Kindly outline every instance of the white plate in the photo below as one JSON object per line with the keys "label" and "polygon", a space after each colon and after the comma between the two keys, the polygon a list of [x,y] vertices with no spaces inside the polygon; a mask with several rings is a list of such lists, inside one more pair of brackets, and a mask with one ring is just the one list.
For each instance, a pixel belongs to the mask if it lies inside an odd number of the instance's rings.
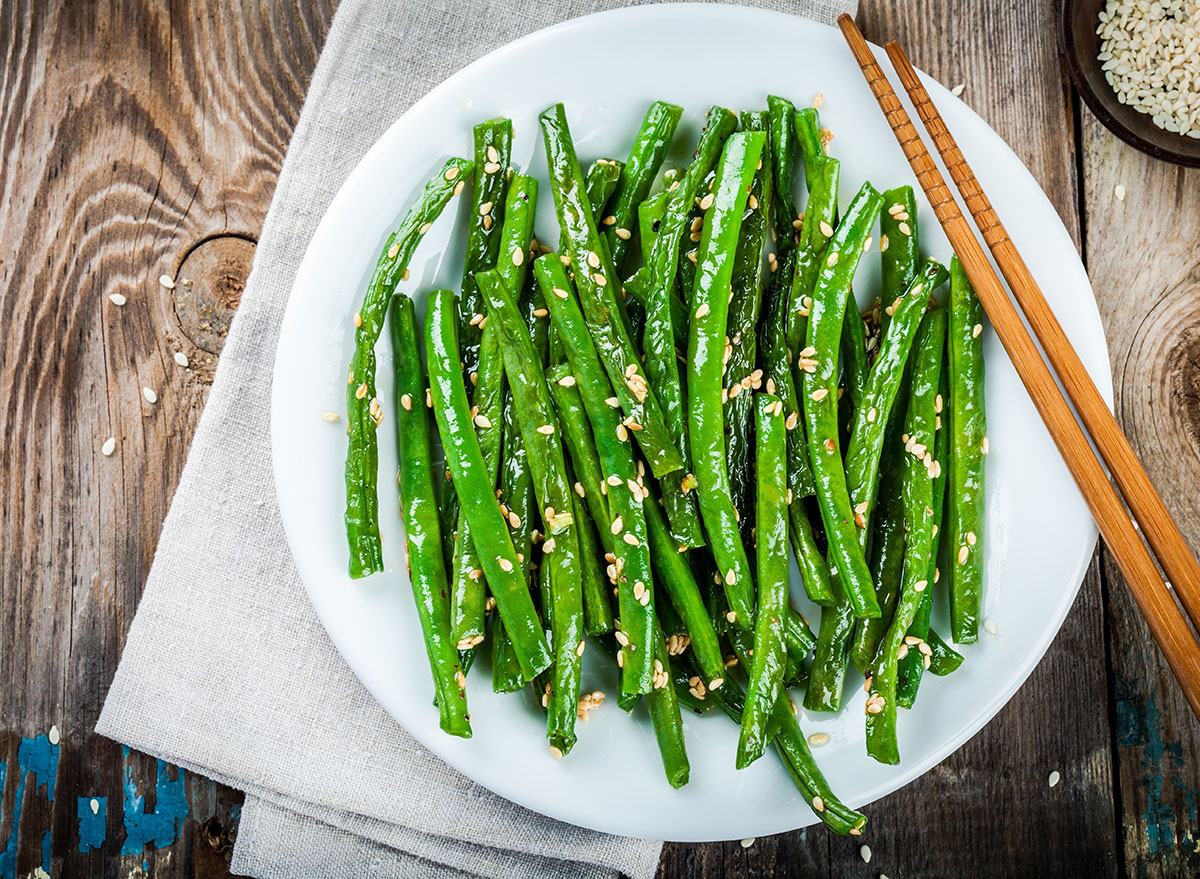
{"label": "white plate", "polygon": [[[665,5],[623,9],[571,21],[516,41],[457,73],[406,112],[365,156],[329,207],[299,270],[279,342],[273,387],[272,440],[278,500],[294,558],[317,612],[351,668],[394,718],[445,761],[502,796],[557,819],[611,833],[691,841],[763,836],[817,822],[772,753],[741,773],[733,768],[737,728],[723,717],[685,717],[692,782],[679,792],[666,785],[645,712],[627,718],[611,701],[579,729],[580,741],[566,760],[549,757],[541,714],[528,697],[492,695],[485,665],[472,674],[469,696],[475,738],[463,741],[440,733],[422,641],[404,570],[402,534],[393,479],[397,464],[390,419],[380,432],[380,503],[386,572],[360,582],[349,580],[343,527],[345,423],[325,424],[322,411],[343,411],[346,368],[352,348],[351,321],[382,243],[427,177],[451,154],[470,156],[472,124],[502,113],[515,121],[514,165],[547,179],[537,113],[563,100],[582,159],[624,155],[649,102],[663,98],[686,108],[673,164],[685,162],[706,107],[763,108],[768,93],[785,94],[802,106],[823,92],[822,121],[836,133],[830,152],[842,160],[843,205],[864,178],[883,188],[916,182],[837,30],[804,19],[743,7]],[[989,329],[985,337],[991,453],[987,465],[987,517],[984,615],[998,631],[967,649],[964,666],[949,678],[926,677],[916,710],[900,713],[902,765],[879,765],[865,755],[862,679],[850,675],[843,711],[837,716],[801,714],[804,731],[828,733],[832,741],[814,752],[835,791],[859,808],[921,775],[961,745],[1002,707],[1045,653],[1076,595],[1097,535],[1083,502],[998,341]],[[1021,162],[985,123],[928,77],[926,84],[1106,399],[1112,398],[1105,338],[1084,269],[1058,215]],[[460,217],[443,216],[419,247],[405,292],[418,296],[435,285],[457,288],[463,252],[461,236],[449,237]],[[922,198],[921,229],[926,253],[949,260],[948,243]],[[541,241],[557,240],[549,187],[543,185],[536,228]],[[393,412],[388,345],[379,344],[380,397],[385,412]],[[855,287],[865,304],[878,276],[878,258],[865,259]],[[592,684],[615,694],[615,681],[596,652],[589,652]],[[622,64],[611,63],[613,45],[623,46]]]}

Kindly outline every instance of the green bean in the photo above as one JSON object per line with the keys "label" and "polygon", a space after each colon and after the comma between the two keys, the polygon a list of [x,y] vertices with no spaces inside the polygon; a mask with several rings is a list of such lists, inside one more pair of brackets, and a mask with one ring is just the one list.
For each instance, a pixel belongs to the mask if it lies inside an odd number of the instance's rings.
{"label": "green bean", "polygon": [[680,706],[671,680],[669,656],[662,631],[656,623],[653,629],[653,642],[655,654],[654,673],[654,688],[647,698],[647,706],[667,778],[672,787],[678,789],[687,784],[691,772],[684,742]]}
{"label": "green bean", "polygon": [[[930,560],[925,577],[931,586],[936,586],[940,578],[938,563],[941,532],[941,524],[944,520],[944,506],[948,476],[947,457],[950,431],[941,418],[945,400],[949,397],[948,370],[942,369],[939,388],[934,407],[933,481],[931,506],[933,525],[931,529]],[[918,644],[919,650],[912,650],[900,661],[897,691],[898,705],[910,709],[914,704],[924,670],[932,664],[932,645],[928,645],[929,653]],[[919,606],[907,634],[927,643],[930,636],[930,622],[933,588],[923,591]]]}
{"label": "green bean", "polygon": [[[778,699],[772,711],[770,726],[772,741],[784,762],[793,781],[820,819],[833,831],[840,834],[860,835],[867,821],[866,817],[844,805],[835,795],[817,766],[791,706],[790,698],[785,694]],[[713,693],[723,711],[740,725],[742,721],[745,696],[736,682],[731,681],[729,685]],[[736,631],[731,634],[731,641],[735,651],[743,665],[749,665],[749,649],[753,641],[748,632]]]}
{"label": "green bean", "polygon": [[[728,348],[724,379],[727,394],[723,408],[726,456],[730,490],[743,542],[749,546],[754,525],[753,470],[751,466],[753,407],[751,389],[761,387],[763,370],[756,370],[757,353],[756,334],[762,297],[763,267],[763,249],[768,233],[768,224],[773,198],[772,164],[768,143],[764,143],[760,166],[755,173],[742,222],[732,275],[727,332]],[[767,131],[767,114],[762,112],[742,113],[743,131]]]}
{"label": "green bean", "polygon": [[[478,353],[477,369],[467,375],[473,386],[473,420],[486,467],[494,486],[498,478],[503,426],[504,380],[505,375],[499,332],[486,327],[486,303],[480,302],[484,311],[476,313],[467,322],[468,326],[484,325]],[[451,625],[459,649],[469,649],[484,639],[486,586],[484,578],[475,573],[481,569],[469,522],[460,508],[456,540],[455,562],[451,596]],[[531,243],[538,186],[536,179],[520,174],[513,176],[505,201],[501,234],[498,239],[499,271],[510,289],[521,290],[527,270],[526,255]],[[478,283],[473,275],[473,285],[478,293]]]}
{"label": "green bean", "polygon": [[808,447],[784,337],[784,314],[786,294],[795,262],[794,249],[786,255],[776,274],[774,287],[778,288],[776,295],[768,296],[759,330],[763,367],[768,391],[773,390],[783,400],[787,433],[787,479],[790,496],[788,508],[789,535],[801,574],[806,594],[818,605],[831,606],[835,601],[830,582],[828,566],[816,543],[806,509],[804,498],[815,493],[815,485],[808,457]]}
{"label": "green bean", "polygon": [[[698,695],[698,691],[692,681],[694,679],[699,680],[693,669],[687,666],[681,661],[673,661],[670,666],[671,674],[677,700],[681,707],[688,709],[698,715],[708,714],[719,702],[715,699],[708,699],[703,695]],[[683,656],[678,658],[683,661]]]}
{"label": "green bean", "polygon": [[643,505],[647,523],[650,551],[655,561],[655,575],[667,593],[670,603],[687,628],[693,653],[709,687],[720,687],[725,675],[720,644],[702,594],[684,554],[677,548],[653,488],[649,486],[651,492]]}
{"label": "green bean", "polygon": [[573,462],[584,500],[599,533],[600,542],[606,552],[612,552],[614,540],[610,530],[611,518],[605,499],[606,488],[596,444],[577,383],[568,364],[560,364],[546,372],[550,390]]}
{"label": "green bean", "polygon": [[620,284],[596,227],[590,205],[585,197],[582,179],[562,104],[544,110],[540,117],[547,152],[551,181],[560,227],[567,230],[571,263],[576,268],[575,279],[588,328],[628,422],[638,426],[633,431],[654,475],[659,476],[683,468],[683,462],[664,421],[659,402],[647,383],[617,296]]}
{"label": "green bean", "polygon": [[934,444],[935,418],[935,399],[939,389],[946,335],[946,312],[940,309],[926,315],[919,329],[911,375],[911,385],[904,431],[906,435],[903,478],[903,505],[907,532],[902,590],[891,622],[874,659],[867,701],[866,737],[868,753],[879,762],[893,764],[900,762],[896,731],[898,662],[910,649],[920,649],[924,642],[910,643],[906,635],[929,582],[928,577],[933,520],[932,509],[935,470],[929,450]]}
{"label": "green bean", "polygon": [[878,616],[880,612],[863,552],[858,540],[839,447],[837,414],[838,346],[851,280],[865,246],[869,244],[869,233],[879,209],[882,197],[866,182],[856,196],[830,240],[817,276],[807,334],[807,346],[799,355],[817,361],[813,372],[805,372],[803,405],[809,444],[810,458],[818,488],[817,494],[832,559],[836,561],[845,595],[858,617]]}
{"label": "green bean", "polygon": [[527,681],[549,665],[552,659],[528,589],[519,569],[520,564],[498,505],[471,420],[460,364],[456,333],[456,308],[453,294],[445,289],[430,293],[426,311],[425,338],[432,402],[444,451],[457,491],[470,518],[475,542],[480,551],[481,566]]}
{"label": "green bean", "polygon": [[878,515],[872,517],[871,567],[876,596],[881,608],[881,616],[859,621],[851,650],[851,659],[856,669],[864,675],[868,673],[876,654],[879,642],[891,621],[902,584],[905,541],[905,525],[902,489],[904,456],[903,447],[904,416],[907,408],[908,382],[906,378],[902,383],[903,402],[894,408],[888,420],[883,449],[879,493]]}
{"label": "green bean", "polygon": [[349,574],[356,579],[383,570],[382,549],[378,524],[378,441],[375,433],[383,416],[375,392],[375,359],[374,346],[380,335],[388,305],[418,243],[455,193],[459,191],[474,167],[470,161],[455,158],[447,161],[439,172],[430,180],[397,229],[388,237],[371,278],[361,307],[355,316],[355,349],[350,367],[347,392],[348,447],[345,468],[346,505],[344,518],[349,552]]}
{"label": "green bean", "polygon": [[865,547],[878,489],[878,474],[885,431],[915,335],[932,293],[947,277],[946,269],[934,260],[928,260],[902,296],[890,303],[885,310],[893,316],[882,339],[876,359],[866,380],[845,459],[846,484],[856,517],[859,545]]}
{"label": "green bean", "polygon": [[944,676],[953,672],[962,664],[964,657],[949,646],[943,640],[934,630],[930,629],[926,642],[931,647],[931,663],[928,670],[935,675]]}
{"label": "green bean", "polygon": [[849,436],[851,426],[861,405],[869,371],[869,366],[866,348],[864,325],[852,290],[847,298],[845,315],[843,320],[840,344],[845,392],[839,402],[839,423],[844,438]]}
{"label": "green bean", "polygon": [[397,414],[396,436],[399,453],[400,511],[404,522],[410,581],[435,688],[442,730],[453,735],[470,738],[471,732],[462,671],[450,632],[446,569],[441,551],[441,541],[430,449],[430,412],[423,404],[424,382],[413,301],[405,295],[391,298],[390,324],[394,366],[396,398],[401,401]]}
{"label": "green bean", "polygon": [[[613,159],[598,159],[590,165],[585,176],[585,190],[589,204],[591,205],[594,217],[600,217],[606,205],[612,196],[621,174],[624,163]],[[565,230],[560,230],[559,252],[566,252],[568,247]]]}
{"label": "green bean", "polygon": [[782,400],[770,394],[755,394],[757,492],[756,497],[756,544],[758,604],[753,643],[753,664],[750,670],[746,704],[741,725],[736,760],[737,769],[744,768],[762,756],[767,746],[767,722],[781,693],[787,654],[784,643],[784,620],[787,608],[788,562],[786,504],[786,429],[784,425]]}
{"label": "green bean", "polygon": [[[830,564],[831,587],[835,597],[835,604],[822,609],[808,682],[804,698],[804,708],[813,711],[840,711],[847,668],[850,656],[851,639],[855,628],[855,619],[853,607],[847,599],[835,565]],[[869,618],[859,622],[870,622]]]}
{"label": "green bean", "polygon": [[725,460],[722,406],[722,382],[723,360],[732,275],[741,222],[753,176],[766,139],[762,132],[743,132],[728,137],[717,171],[713,192],[705,196],[707,217],[701,239],[689,339],[687,384],[689,432],[701,514],[725,588],[734,625],[751,630],[754,620],[754,585],[745,550],[737,534],[737,515],[731,498]]}
{"label": "green bean", "polygon": [[951,261],[949,312],[948,359],[951,377],[950,406],[949,490],[952,501],[947,519],[948,569],[952,635],[955,644],[974,643],[978,638],[983,576],[984,460],[987,453],[981,306],[960,263],[955,259]]}
{"label": "green bean", "polygon": [[[689,315],[686,306],[674,291],[670,294],[670,309],[673,337],[675,345],[678,350],[686,350],[689,322]],[[644,308],[648,302],[649,269],[644,265],[625,281],[625,288],[632,298]]]}
{"label": "green bean", "polygon": [[[883,195],[885,208],[880,214],[881,300],[885,306],[903,295],[917,277],[920,261],[917,230],[917,208],[913,188],[907,185],[886,191]],[[885,308],[880,317],[880,328],[881,334],[885,331],[892,316]]]}
{"label": "green bean", "polygon": [[[813,287],[829,238],[832,234],[834,220],[837,210],[837,195],[840,176],[840,162],[831,158],[823,163],[818,172],[816,185],[810,188],[797,256],[791,291],[787,327],[787,343],[789,351],[798,352],[806,346],[805,338],[811,308]],[[801,365],[797,367],[796,381],[798,387],[802,384],[800,372],[807,369],[808,365]]]}
{"label": "green bean", "polygon": [[677,281],[679,261],[678,249],[686,220],[702,181],[718,159],[724,141],[736,126],[736,117],[724,108],[713,107],[708,114],[694,160],[670,195],[647,266],[649,270],[647,320],[642,347],[647,354],[646,367],[651,387],[662,404],[668,428],[673,434],[686,471],[663,481],[663,498],[673,531],[681,543],[690,547],[702,545],[704,541],[694,496],[690,496],[692,463],[669,299]]}
{"label": "green bean", "polygon": [[792,187],[794,168],[794,147],[796,136],[794,120],[795,108],[788,99],[777,96],[767,96],[774,195],[774,241],[781,254],[791,249],[797,237],[798,214]]}
{"label": "green bean", "polygon": [[626,267],[633,225],[639,205],[644,202],[668,150],[682,113],[682,108],[657,100],[650,107],[635,139],[603,223],[606,228],[605,237],[614,265],[622,278],[628,274]]}
{"label": "green bean", "polygon": [[799,664],[806,660],[816,644],[816,639],[809,628],[806,618],[789,605],[786,609],[784,616],[783,630],[785,643],[789,655]]}
{"label": "green bean", "polygon": [[800,146],[807,188],[811,193],[817,184],[817,174],[827,159],[817,109],[812,106],[795,111],[794,122],[797,139]]}
{"label": "green bean", "polygon": [[[551,312],[551,317],[561,339],[590,422],[606,481],[601,490],[608,498],[612,524],[619,531],[613,544],[620,624],[622,695],[648,693],[652,687],[652,664],[653,582],[649,548],[642,503],[645,487],[617,409],[608,404],[613,392],[564,267],[555,255],[546,255],[535,261],[534,272]],[[632,487],[639,488],[636,499]]]}
{"label": "green bean", "polygon": [[641,254],[644,263],[649,263],[659,227],[665,212],[666,205],[671,193],[665,189],[643,201],[638,208],[638,225]]}
{"label": "green bean", "polygon": [[562,440],[548,387],[530,336],[499,270],[477,273],[477,280],[488,307],[489,325],[494,325],[501,337],[505,372],[510,386],[547,536],[542,544],[543,564],[549,564],[553,598],[549,609],[555,665],[549,711],[548,737],[555,757],[569,752],[576,739],[574,730],[579,700],[584,621],[578,530],[574,520],[572,499],[575,495],[568,481]]}
{"label": "green bean", "polygon": [[[584,627],[587,634],[597,636],[614,631],[614,621],[609,594],[610,587],[603,573],[604,555],[598,536],[598,529],[588,512],[586,505],[577,496],[572,498],[573,513],[577,526],[580,557],[584,614]],[[568,467],[568,477],[572,475]]]}
{"label": "green bean", "polygon": [[[505,212],[512,137],[512,120],[501,117],[480,123],[473,128],[475,168],[477,172],[472,194],[468,223],[466,250],[461,286],[459,335],[464,364],[464,376],[468,377],[479,369],[483,327],[470,321],[475,314],[484,314],[484,304],[474,279],[475,272],[495,267],[500,253],[501,219]],[[468,384],[468,398],[473,402],[472,385]]]}

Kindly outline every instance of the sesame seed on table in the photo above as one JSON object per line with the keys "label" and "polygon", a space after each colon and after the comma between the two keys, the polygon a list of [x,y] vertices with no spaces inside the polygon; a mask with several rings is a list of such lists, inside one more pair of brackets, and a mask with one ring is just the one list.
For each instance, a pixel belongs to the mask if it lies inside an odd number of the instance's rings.
{"label": "sesame seed on table", "polygon": [[[166,803],[175,767],[160,781],[155,760],[91,732],[146,578],[161,527],[244,283],[281,163],[337,2],[243,5],[200,0],[163,10],[145,1],[121,6],[29,0],[0,5],[0,43],[7,48],[0,171],[6,221],[0,225],[0,662],[4,707],[0,738],[0,844],[15,850],[15,876],[35,875],[48,841],[52,876],[124,876],[139,870],[157,877],[226,876],[241,795],[201,776],[182,773],[186,810],[171,843],[130,852],[121,814],[126,774],[149,803]],[[847,840],[816,830],[745,841],[664,847],[660,878],[813,876],[1184,876],[1199,873],[1200,734],[1107,552],[1099,551],[1063,629],[1030,679],[993,721],[939,768],[872,806],[865,836]],[[1200,546],[1200,510],[1193,487],[1200,483],[1200,292],[1194,247],[1200,222],[1200,172],[1155,162],[1115,139],[1064,86],[1055,44],[1055,4],[1040,0],[862,0],[858,20],[869,40],[899,39],[917,65],[960,93],[1010,144],[1043,186],[1083,254],[1098,300],[1113,363],[1117,416],[1194,546]],[[55,797],[26,786],[18,828],[12,828],[22,742],[57,749]],[[107,803],[102,840],[81,850],[79,807],[100,815],[100,797]],[[811,101],[823,84],[763,83],[763,90]],[[596,711],[604,697],[592,693],[582,712]],[[985,625],[984,638],[1007,636],[1003,627]],[[808,739],[817,752],[828,742],[815,731]],[[39,370],[18,352],[38,352]]]}

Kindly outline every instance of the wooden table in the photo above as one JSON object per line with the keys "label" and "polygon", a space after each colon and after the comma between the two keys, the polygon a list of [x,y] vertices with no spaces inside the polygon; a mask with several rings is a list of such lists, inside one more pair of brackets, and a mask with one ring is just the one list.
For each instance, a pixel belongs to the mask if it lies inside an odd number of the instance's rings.
{"label": "wooden table", "polygon": [[[0,44],[7,54],[0,90],[0,678],[4,682],[0,744],[0,876],[223,876],[237,824],[239,794],[92,734],[154,553],[157,535],[181,469],[335,2],[295,3],[8,0],[0,5]],[[660,876],[1186,876],[1200,873],[1200,735],[1107,553],[1098,551],[1062,632],[1025,686],[985,730],[924,778],[870,808],[870,866],[860,859],[860,842],[813,830],[740,844],[668,845]],[[859,17],[868,39],[899,38],[917,64],[948,85],[964,83],[963,98],[1011,143],[1050,197],[1083,254],[1099,301],[1112,358],[1118,416],[1193,543],[1200,543],[1200,251],[1200,173],[1154,162],[1124,146],[1083,110],[1060,70],[1050,0],[867,0]],[[162,274],[194,280],[171,291],[157,282]],[[109,435],[120,438],[118,454],[101,453]],[[159,404],[146,403],[141,388],[157,388]]]}

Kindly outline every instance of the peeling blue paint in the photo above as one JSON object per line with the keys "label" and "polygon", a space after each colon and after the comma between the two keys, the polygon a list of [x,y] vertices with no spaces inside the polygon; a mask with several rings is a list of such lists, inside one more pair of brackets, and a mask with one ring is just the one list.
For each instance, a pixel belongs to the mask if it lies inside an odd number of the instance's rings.
{"label": "peeling blue paint", "polygon": [[[107,797],[78,797],[77,802],[77,814],[79,825],[79,852],[84,853],[102,846],[106,838],[106,827]],[[92,806],[93,801],[97,804],[94,812]]]}
{"label": "peeling blue paint", "polygon": [[171,781],[168,776],[168,764],[162,760],[157,761],[156,795],[155,810],[151,813],[145,813],[145,796],[137,794],[137,785],[133,780],[129,757],[129,750],[126,746],[123,750],[124,758],[124,823],[126,838],[122,845],[121,854],[134,854],[142,851],[148,843],[160,849],[171,845],[177,837],[181,824],[190,811],[185,789],[185,770],[177,769],[176,781]]}
{"label": "peeling blue paint", "polygon": [[1141,817],[1144,824],[1146,851],[1155,856],[1165,849],[1180,848],[1192,853],[1197,852],[1198,842],[1194,833],[1188,829],[1178,841],[1175,836],[1177,817],[1174,807],[1162,797],[1168,779],[1176,792],[1183,792],[1186,822],[1189,827],[1195,827],[1197,818],[1197,791],[1186,784],[1182,778],[1183,760],[1182,745],[1178,742],[1165,742],[1162,733],[1162,714],[1153,695],[1144,699],[1131,687],[1119,684],[1116,704],[1117,720],[1117,742],[1120,747],[1141,747],[1140,761],[1147,798],[1146,810]]}
{"label": "peeling blue paint", "polygon": [[[0,879],[14,879],[15,874],[17,847],[27,778],[32,772],[34,783],[34,794],[44,787],[48,801],[53,803],[59,753],[59,746],[51,743],[47,735],[43,734],[32,738],[23,738],[18,748],[17,788],[14,800],[10,834],[5,848],[0,854]],[[42,866],[49,875],[50,865],[51,832],[46,830],[42,839]],[[4,791],[4,783],[7,777],[7,765],[0,762],[0,792]]]}

